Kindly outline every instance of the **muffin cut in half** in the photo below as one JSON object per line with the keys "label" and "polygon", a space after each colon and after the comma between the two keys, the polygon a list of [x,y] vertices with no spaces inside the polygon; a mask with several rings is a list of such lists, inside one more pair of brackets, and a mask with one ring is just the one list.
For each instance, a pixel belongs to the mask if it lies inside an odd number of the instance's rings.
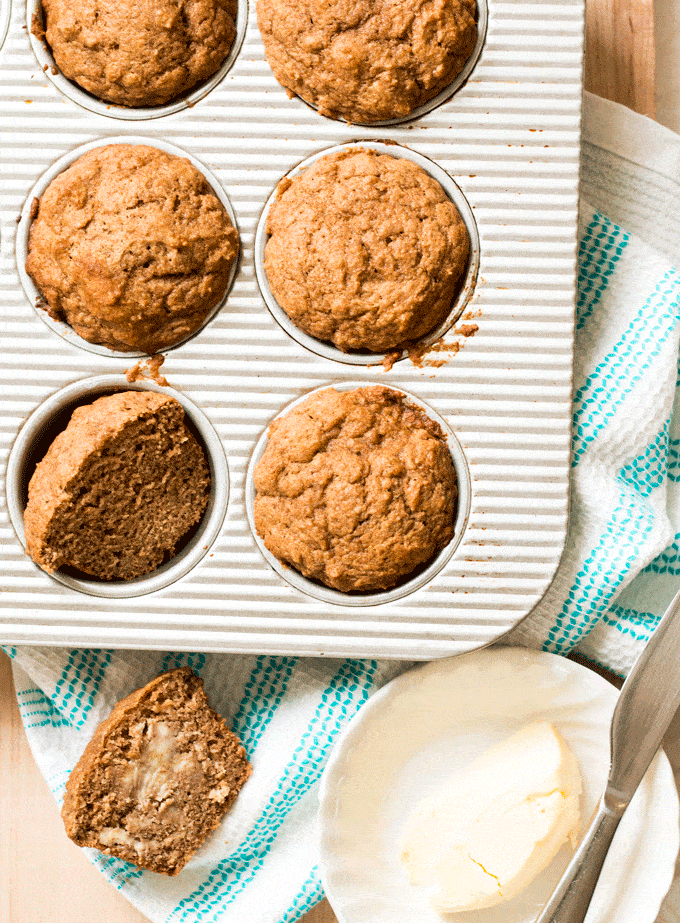
{"label": "muffin cut in half", "polygon": [[220,715],[209,706],[201,680],[186,666],[163,674],[119,702],[98,728],[68,779],[62,813],[67,835],[80,846],[90,846],[149,870],[175,876],[217,826],[252,772],[243,746]]}
{"label": "muffin cut in half", "polygon": [[210,474],[205,452],[186,425],[182,405],[169,395],[148,391],[127,391],[108,395],[75,409],[66,429],[56,437],[30,479],[24,519],[26,551],[48,574],[66,565],[103,580],[126,580],[150,573],[171,557],[180,540],[203,517],[210,495]]}
{"label": "muffin cut in half", "polygon": [[281,561],[293,566],[304,576],[344,592],[380,591],[397,585],[439,553],[453,539],[458,490],[456,474],[449,448],[440,426],[399,392],[378,385],[339,392],[330,387],[315,393],[270,424],[267,445],[254,470],[254,524],[267,549]]}
{"label": "muffin cut in half", "polygon": [[42,0],[42,25],[35,24],[32,31],[40,37],[44,37],[62,74],[96,97],[107,102],[129,107],[149,107],[163,105],[185,94],[217,72],[229,55],[236,35],[237,0]]}

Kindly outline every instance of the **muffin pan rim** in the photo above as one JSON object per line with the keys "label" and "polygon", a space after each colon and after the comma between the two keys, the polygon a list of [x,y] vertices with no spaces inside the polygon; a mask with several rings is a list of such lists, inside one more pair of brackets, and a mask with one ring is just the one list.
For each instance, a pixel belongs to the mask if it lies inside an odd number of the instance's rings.
{"label": "muffin pan rim", "polygon": [[0,50],[1,52],[8,34],[11,17],[12,5],[12,0],[0,0]]}
{"label": "muffin pan rim", "polygon": [[240,264],[243,244],[235,210],[225,190],[211,170],[204,166],[198,158],[162,138],[154,138],[137,135],[118,135],[91,140],[68,152],[54,162],[38,179],[29,192],[22,207],[18,224],[14,248],[16,268],[23,291],[36,316],[54,333],[70,345],[105,358],[122,359],[139,359],[151,355],[138,350],[126,351],[114,350],[101,344],[93,343],[80,336],[66,321],[55,320],[44,307],[38,306],[44,301],[42,294],[26,270],[34,200],[41,198],[51,182],[82,156],[92,150],[118,144],[125,144],[156,147],[166,153],[186,159],[202,174],[225,209],[233,226],[238,234],[239,248],[230,270],[227,286],[224,294],[210,311],[201,325],[187,337],[172,346],[165,347],[160,351],[165,354],[179,348],[201,333],[225,306],[229,298]]}
{"label": "muffin pan rim", "polygon": [[270,209],[276,199],[278,186],[283,179],[296,177],[324,156],[342,151],[363,149],[406,159],[420,167],[432,178],[436,180],[457,210],[467,229],[470,243],[470,251],[463,279],[447,316],[438,326],[412,344],[415,349],[430,347],[453,327],[473,297],[479,274],[481,255],[480,235],[474,214],[467,198],[452,176],[432,159],[399,142],[374,139],[366,139],[341,143],[318,151],[306,158],[277,180],[260,214],[256,228],[253,252],[256,277],[261,296],[273,318],[286,334],[304,348],[326,359],[354,366],[377,366],[392,360],[399,361],[408,357],[408,350],[394,348],[390,351],[375,353],[354,351],[344,352],[330,342],[319,340],[298,327],[279,304],[271,290],[264,266],[264,254],[267,242],[266,224]]}
{"label": "muffin pan rim", "polygon": [[[437,411],[419,397],[400,387],[390,384],[366,380],[351,381],[333,381],[306,392],[284,406],[268,423],[257,441],[249,458],[245,482],[246,513],[250,530],[262,556],[283,581],[313,599],[335,605],[363,607],[384,605],[411,595],[432,581],[451,559],[461,545],[469,520],[472,503],[472,481],[466,455],[451,426]],[[285,415],[312,395],[330,388],[340,391],[348,391],[367,387],[385,387],[404,395],[408,402],[416,406],[441,427],[454,466],[458,491],[455,517],[454,534],[448,544],[416,575],[387,590],[360,594],[340,591],[307,578],[292,565],[285,564],[269,551],[256,529],[254,519],[254,505],[256,494],[254,483],[254,471],[266,448],[271,423]]]}
{"label": "muffin pan rim", "polygon": [[222,443],[211,422],[196,403],[174,388],[145,379],[129,382],[124,374],[105,374],[75,381],[48,396],[24,421],[10,450],[6,472],[5,494],[11,524],[26,556],[23,517],[25,506],[23,502],[22,474],[31,462],[30,449],[40,437],[41,431],[57,413],[89,403],[107,394],[131,390],[146,390],[169,395],[181,404],[188,419],[199,434],[210,470],[211,484],[208,505],[194,535],[184,547],[168,561],[148,574],[126,581],[104,581],[85,577],[79,578],[57,571],[49,575],[32,561],[37,573],[48,577],[65,587],[85,595],[109,599],[125,599],[144,596],[165,588],[190,572],[208,553],[220,533],[227,512],[230,488],[229,467]]}
{"label": "muffin pan rim", "polygon": [[81,108],[100,116],[125,121],[139,122],[158,119],[192,107],[202,100],[222,82],[234,65],[242,48],[250,14],[249,0],[237,0],[236,34],[227,58],[214,74],[187,93],[162,105],[153,107],[127,107],[114,103],[107,103],[87,91],[75,82],[64,76],[58,67],[46,40],[36,37],[32,31],[33,16],[39,17],[42,23],[42,0],[26,0],[26,28],[32,49],[39,66],[60,94]]}

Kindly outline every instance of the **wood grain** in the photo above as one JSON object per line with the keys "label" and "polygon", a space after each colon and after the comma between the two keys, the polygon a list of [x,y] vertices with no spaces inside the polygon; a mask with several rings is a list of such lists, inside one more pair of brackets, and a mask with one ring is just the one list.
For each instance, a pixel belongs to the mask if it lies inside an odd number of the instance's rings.
{"label": "wood grain", "polygon": [[[103,920],[118,923],[143,923],[146,919],[137,911],[96,872],[79,849],[66,838],[55,803],[32,758],[20,720],[11,682],[11,672],[8,659],[0,653],[0,923],[98,923]],[[585,88],[604,97],[620,102],[645,115],[653,116],[655,78],[653,0],[587,0],[586,66]],[[304,918],[304,923],[336,923],[336,918],[325,900]],[[680,763],[680,743],[677,756]]]}
{"label": "wood grain", "polygon": [[654,29],[654,0],[586,0],[586,17],[585,82],[586,89],[605,98],[621,103],[642,114],[653,117],[655,113],[655,52]]}

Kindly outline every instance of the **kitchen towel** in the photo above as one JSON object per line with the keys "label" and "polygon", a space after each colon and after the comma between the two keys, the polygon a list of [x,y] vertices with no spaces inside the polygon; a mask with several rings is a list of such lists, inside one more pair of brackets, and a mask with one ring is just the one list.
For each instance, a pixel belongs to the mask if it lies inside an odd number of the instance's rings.
{"label": "kitchen towel", "polygon": [[[546,597],[504,642],[542,647],[565,655],[576,645],[587,657],[624,674],[663,613],[680,573],[680,413],[674,412],[680,333],[680,208],[680,139],[648,120],[586,94],[584,116],[570,533],[563,559]],[[210,699],[243,739],[255,770],[232,811],[179,877],[166,879],[90,850],[90,858],[115,887],[156,923],[293,923],[323,897],[317,863],[315,820],[318,781],[335,738],[372,692],[406,666],[389,662],[118,651],[10,648],[21,715],[35,758],[58,802],[62,800],[66,778],[96,726],[117,700],[165,669],[186,663],[202,676]],[[663,912],[666,920],[680,920],[671,896]]]}

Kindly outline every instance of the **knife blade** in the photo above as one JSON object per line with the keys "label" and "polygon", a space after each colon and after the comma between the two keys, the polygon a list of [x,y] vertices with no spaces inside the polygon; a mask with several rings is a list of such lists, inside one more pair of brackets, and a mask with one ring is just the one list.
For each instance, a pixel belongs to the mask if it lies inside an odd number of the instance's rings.
{"label": "knife blade", "polygon": [[676,617],[680,609],[680,590],[674,598],[630,672],[622,688],[611,723],[611,768],[607,788],[612,799],[619,797],[629,802],[660,745],[667,729],[680,705],[680,618]]}
{"label": "knife blade", "polygon": [[680,705],[680,590],[675,596],[630,672],[621,690],[611,723],[611,763],[608,781],[593,821],[549,900],[535,923],[583,923],[610,845],[619,823],[645,773],[661,744],[663,737]]}

